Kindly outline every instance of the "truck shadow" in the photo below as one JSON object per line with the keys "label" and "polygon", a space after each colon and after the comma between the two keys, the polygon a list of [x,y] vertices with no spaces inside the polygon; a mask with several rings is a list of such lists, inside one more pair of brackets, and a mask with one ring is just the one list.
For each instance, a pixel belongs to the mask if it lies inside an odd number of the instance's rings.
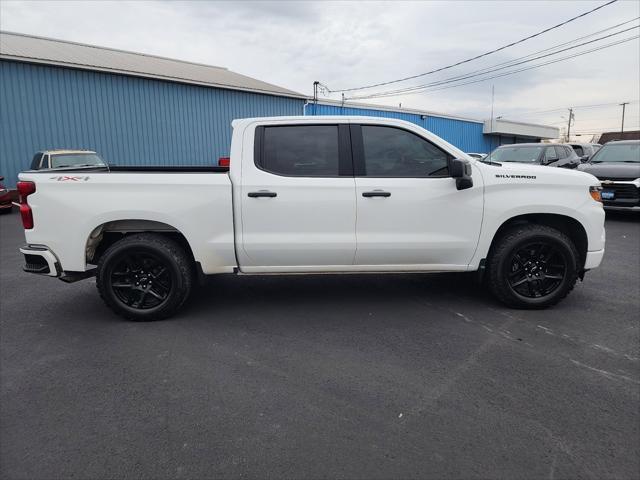
{"label": "truck shadow", "polygon": [[214,312],[219,321],[258,314],[275,318],[290,315],[297,317],[314,315],[321,311],[326,316],[344,316],[350,312],[354,314],[383,310],[400,316],[410,304],[423,308],[432,305],[451,305],[462,304],[485,308],[498,304],[477,281],[475,275],[462,273],[454,274],[422,274],[351,274],[240,276],[227,275],[212,277],[203,286],[196,289],[184,314],[190,316]]}

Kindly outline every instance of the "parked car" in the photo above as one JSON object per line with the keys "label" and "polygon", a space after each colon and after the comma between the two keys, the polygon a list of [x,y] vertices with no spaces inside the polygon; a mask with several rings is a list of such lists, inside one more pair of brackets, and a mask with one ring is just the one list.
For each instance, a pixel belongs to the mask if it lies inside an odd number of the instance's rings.
{"label": "parked car", "polygon": [[626,209],[640,209],[640,140],[628,140],[626,141],[611,141],[606,144],[586,163],[581,165],[579,169],[595,176],[600,180],[603,188],[601,195],[605,207],[620,207]]}
{"label": "parked car", "polygon": [[466,154],[475,159],[481,160],[485,158],[487,155],[488,154],[478,153],[468,153]]}
{"label": "parked car", "polygon": [[568,145],[570,145],[573,149],[576,154],[580,158],[582,162],[586,162],[591,157],[601,148],[601,144],[591,143],[572,143]]}
{"label": "parked car", "polygon": [[569,145],[561,144],[523,143],[521,144],[512,144],[499,146],[483,160],[487,162],[508,162],[525,163],[567,168],[575,168],[581,163],[580,159]]}
{"label": "parked car", "polygon": [[102,159],[96,152],[88,150],[48,150],[37,152],[33,157],[31,165],[31,170],[72,167],[85,166],[104,166],[105,162]]}
{"label": "parked car", "polygon": [[11,212],[12,208],[12,204],[13,198],[11,191],[6,188],[1,182],[5,181],[4,180],[4,176],[0,176],[0,214],[7,213]]}
{"label": "parked car", "polygon": [[600,265],[604,252],[604,211],[599,200],[599,181],[584,172],[513,163],[490,165],[469,158],[460,150],[416,124],[394,119],[340,116],[314,117],[247,118],[234,121],[229,167],[84,167],[43,172],[31,171],[20,173],[21,210],[27,245],[19,250],[25,255],[25,270],[71,281],[95,275],[98,291],[111,310],[131,320],[149,320],[167,317],[178,311],[189,295],[194,280],[210,274],[234,273],[253,274],[369,272],[478,272],[498,299],[511,307],[538,308],[553,305],[566,296],[585,272]]}

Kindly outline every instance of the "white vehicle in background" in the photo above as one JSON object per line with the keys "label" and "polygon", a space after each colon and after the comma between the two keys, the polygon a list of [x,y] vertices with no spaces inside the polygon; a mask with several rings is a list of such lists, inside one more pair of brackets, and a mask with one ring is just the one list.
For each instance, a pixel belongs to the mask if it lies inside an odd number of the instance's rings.
{"label": "white vehicle in background", "polygon": [[34,156],[31,163],[31,170],[36,170],[58,168],[80,167],[93,166],[105,166],[106,164],[102,159],[95,151],[85,150],[47,150],[38,152]]}
{"label": "white vehicle in background", "polygon": [[512,307],[537,308],[553,305],[566,296],[585,272],[600,265],[605,247],[604,216],[598,179],[586,173],[517,163],[485,165],[417,125],[399,120],[364,117],[262,117],[234,121],[230,159],[220,159],[231,167],[91,167],[63,168],[58,172],[25,171],[19,175],[20,207],[27,243],[21,250],[26,260],[25,270],[71,281],[96,275],[97,288],[107,305],[117,313],[132,320],[152,320],[171,316],[184,304],[196,279],[219,273],[260,274],[308,274],[332,272],[479,272],[498,299]]}
{"label": "white vehicle in background", "polygon": [[475,159],[480,160],[484,159],[487,155],[488,154],[478,153],[467,153],[468,156]]}

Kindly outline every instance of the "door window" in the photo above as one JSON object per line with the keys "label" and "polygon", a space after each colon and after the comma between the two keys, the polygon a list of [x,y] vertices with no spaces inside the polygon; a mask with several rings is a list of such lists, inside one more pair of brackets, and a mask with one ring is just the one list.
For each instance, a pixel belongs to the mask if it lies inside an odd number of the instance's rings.
{"label": "door window", "polygon": [[259,167],[271,173],[286,176],[326,177],[338,176],[340,172],[339,165],[338,125],[300,125],[298,126],[266,126],[261,133],[261,140],[262,146],[260,154],[256,158]]}
{"label": "door window", "polygon": [[559,159],[563,159],[568,158],[569,155],[568,154],[565,148],[566,147],[560,146],[555,146],[557,153]]}
{"label": "door window", "polygon": [[576,145],[572,145],[573,149],[578,156],[582,156],[585,155],[584,151],[582,146]]}
{"label": "door window", "polygon": [[549,147],[545,150],[545,161],[548,163],[553,162],[558,160],[558,155],[555,150],[556,149],[553,146]]}
{"label": "door window", "polygon": [[428,141],[411,132],[397,128],[382,126],[371,126],[363,125],[361,129],[363,146],[365,175],[369,177],[426,177],[435,176],[439,177],[448,176],[448,154]]}

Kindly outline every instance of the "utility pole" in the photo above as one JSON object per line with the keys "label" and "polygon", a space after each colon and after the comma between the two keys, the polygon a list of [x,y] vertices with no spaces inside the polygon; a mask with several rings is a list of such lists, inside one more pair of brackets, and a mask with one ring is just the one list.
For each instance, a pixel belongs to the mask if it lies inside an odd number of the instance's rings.
{"label": "utility pole", "polygon": [[625,109],[626,105],[630,102],[624,102],[620,104],[622,107],[622,118],[621,129],[621,133],[624,133],[624,123],[625,113]]}
{"label": "utility pole", "polygon": [[491,133],[489,139],[490,137],[490,151],[493,150],[493,145],[494,125],[494,93],[495,93],[494,89],[494,85],[492,85],[492,89],[491,110]]}
{"label": "utility pole", "polygon": [[570,140],[570,131],[572,120],[574,119],[573,108],[569,108],[568,131],[567,129],[567,142],[571,141]]}
{"label": "utility pole", "polygon": [[314,115],[317,113],[318,90],[319,81],[314,81],[313,84],[313,91]]}

